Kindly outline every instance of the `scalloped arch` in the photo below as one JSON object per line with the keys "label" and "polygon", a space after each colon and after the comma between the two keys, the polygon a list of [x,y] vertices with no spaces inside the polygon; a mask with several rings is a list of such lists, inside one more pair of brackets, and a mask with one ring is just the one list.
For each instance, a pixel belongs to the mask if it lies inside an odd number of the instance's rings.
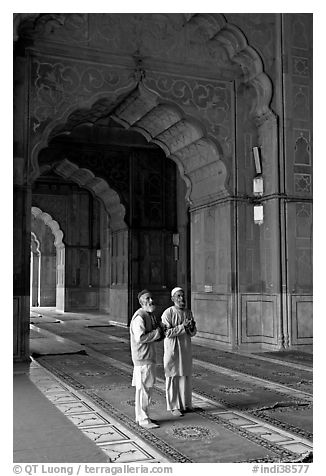
{"label": "scalloped arch", "polygon": [[221,147],[215,139],[209,137],[202,123],[196,118],[186,115],[180,107],[173,103],[162,100],[158,94],[143,84],[140,85],[112,111],[111,117],[126,128],[140,133],[151,143],[158,145],[164,152],[166,156],[176,162],[181,176],[187,186],[186,200],[191,203],[210,199],[212,195],[226,193],[224,185],[227,174],[226,168],[221,159]]}
{"label": "scalloped arch", "polygon": [[259,54],[248,42],[245,36],[238,26],[228,22],[223,14],[200,13],[186,15],[186,21],[185,28],[191,29],[193,41],[196,41],[196,37],[202,38],[207,31],[207,44],[213,61],[218,61],[220,55],[226,54],[230,62],[239,65],[242,71],[242,77],[238,78],[240,82],[247,83],[251,83],[257,95],[257,100],[253,113],[258,117],[271,114],[270,105],[272,94],[272,83],[270,79],[264,71],[263,62]]}
{"label": "scalloped arch", "polygon": [[40,255],[40,243],[35,233],[33,232],[31,232],[32,241],[31,242],[31,249],[33,246],[32,244],[34,241],[35,245],[36,250],[35,248],[35,250],[36,254]]}
{"label": "scalloped arch", "polygon": [[[165,155],[177,164],[181,177],[185,182],[187,187],[186,200],[191,203],[210,199],[218,194],[227,194],[224,184],[227,176],[227,170],[221,159],[222,146],[213,138],[209,137],[202,123],[196,118],[186,115],[178,105],[167,101],[163,101],[157,93],[143,84],[139,84],[137,88],[131,91],[111,112],[111,118],[127,129],[133,130],[142,134],[148,142],[156,144],[164,151]],[[104,185],[104,180],[100,187],[101,179],[96,178],[91,171],[83,170],[83,175],[78,167],[65,159],[60,166],[56,166],[56,171],[64,177],[71,178],[80,184],[92,190],[97,194],[95,181],[104,194],[104,187],[108,194],[109,187]],[[112,206],[113,202],[118,203],[118,195],[111,191],[110,205],[106,207],[111,216],[113,210]],[[120,226],[126,210],[115,209],[114,214],[117,220],[120,213]],[[39,174],[38,163],[35,159],[35,165],[33,175],[34,180]],[[65,115],[64,120],[69,121],[71,111]],[[103,199],[104,204],[108,204],[108,199]],[[93,112],[90,108],[90,117]]]}
{"label": "scalloped arch", "polygon": [[126,228],[125,215],[126,211],[124,206],[121,203],[119,195],[114,190],[110,188],[106,181],[96,176],[89,170],[84,168],[80,168],[75,164],[65,158],[64,160],[60,161],[53,166],[47,166],[42,168],[42,172],[52,168],[57,174],[66,179],[69,179],[88,190],[102,202],[110,218],[110,225],[112,229],[117,230]]}
{"label": "scalloped arch", "polygon": [[47,213],[42,211],[40,208],[36,207],[32,207],[31,209],[31,213],[34,217],[43,221],[45,225],[49,226],[53,234],[55,239],[54,244],[56,248],[62,248],[65,246],[63,242],[63,233],[57,221],[56,221]]}

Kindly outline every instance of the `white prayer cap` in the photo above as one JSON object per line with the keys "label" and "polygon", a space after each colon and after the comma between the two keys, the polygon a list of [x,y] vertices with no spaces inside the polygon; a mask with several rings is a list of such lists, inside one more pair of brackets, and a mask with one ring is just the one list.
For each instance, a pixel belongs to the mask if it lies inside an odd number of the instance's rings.
{"label": "white prayer cap", "polygon": [[179,287],[175,287],[171,292],[171,296],[172,298],[174,294],[178,291],[182,291],[184,292],[183,288]]}

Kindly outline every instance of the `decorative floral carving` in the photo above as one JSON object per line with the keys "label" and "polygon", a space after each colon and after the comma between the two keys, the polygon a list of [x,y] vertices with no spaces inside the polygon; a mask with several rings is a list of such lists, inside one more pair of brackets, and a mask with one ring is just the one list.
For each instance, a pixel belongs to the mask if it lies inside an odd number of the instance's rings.
{"label": "decorative floral carving", "polygon": [[292,56],[293,66],[293,75],[299,76],[302,77],[309,77],[310,72],[309,69],[309,62],[308,58]]}
{"label": "decorative floral carving", "polygon": [[296,204],[296,215],[297,217],[308,218],[308,217],[310,218],[312,211],[312,205],[310,204],[303,203],[299,204]]}
{"label": "decorative floral carving", "polygon": [[228,83],[219,81],[199,80],[191,78],[181,78],[165,75],[155,75],[149,73],[146,78],[145,83],[149,88],[153,89],[159,93],[161,97],[174,101],[182,107],[189,114],[199,114],[208,132],[220,139],[225,149],[224,151],[226,155],[230,154],[232,149],[231,144],[232,133],[231,112],[231,91]]}
{"label": "decorative floral carving", "polygon": [[295,191],[298,192],[310,193],[311,191],[311,175],[309,174],[303,174],[298,173],[294,174],[295,187]]}
{"label": "decorative floral carving", "polygon": [[[34,132],[44,122],[64,114],[65,110],[71,109],[74,104],[78,104],[80,109],[80,105],[84,100],[88,101],[94,95],[100,93],[106,94],[106,101],[113,94],[114,100],[118,99],[115,95],[120,89],[132,84],[133,81],[127,68],[123,70],[101,67],[90,67],[78,62],[68,62],[52,63],[34,57],[32,64],[32,83],[34,87],[31,90],[31,114],[34,124]],[[91,113],[88,109],[84,114],[88,114],[88,120],[90,120],[92,113],[97,111],[96,106]]]}

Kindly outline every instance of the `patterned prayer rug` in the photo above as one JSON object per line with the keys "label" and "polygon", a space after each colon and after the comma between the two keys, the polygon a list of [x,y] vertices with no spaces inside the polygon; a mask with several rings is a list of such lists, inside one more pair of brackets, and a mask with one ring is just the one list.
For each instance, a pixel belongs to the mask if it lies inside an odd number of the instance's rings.
{"label": "patterned prayer rug", "polygon": [[[224,351],[219,349],[213,349],[199,345],[193,344],[193,356],[194,358],[249,375],[285,385],[305,392],[312,393],[312,373],[301,369],[302,368],[289,367],[282,365],[282,362],[276,363],[258,359],[233,352]],[[129,338],[129,329],[116,326],[92,326],[90,328],[109,335],[125,338]],[[281,352],[273,353],[267,353],[255,354],[277,359],[278,354],[285,361],[295,361],[295,352]],[[298,353],[297,362],[292,363],[304,363],[312,360],[309,354]],[[305,358],[305,362],[301,361]]]}
{"label": "patterned prayer rug", "polygon": [[[193,349],[194,358],[200,361],[201,365],[194,364],[193,371],[193,388],[196,393],[223,405],[227,408],[243,411],[277,427],[308,439],[312,439],[312,398],[303,398],[301,394],[297,396],[295,390],[311,390],[311,373],[298,369],[248,357],[244,358],[234,353],[204,348],[194,344]],[[85,328],[73,330],[70,325],[42,324],[39,326],[76,342],[105,356],[132,367],[129,344],[129,329],[113,326],[89,326]],[[158,344],[158,376],[164,380],[163,364],[163,342]],[[222,373],[206,364],[206,362],[223,367],[226,371]],[[267,385],[269,381],[279,383],[288,387],[286,392],[279,386]],[[259,381],[248,377],[259,377],[267,382]],[[291,388],[295,389],[292,393]]]}
{"label": "patterned prayer rug", "polygon": [[273,431],[249,419],[236,417],[235,414],[222,408],[202,405],[193,412],[187,414],[183,417],[175,419],[166,411],[164,390],[156,388],[153,394],[152,409],[151,417],[159,421],[160,428],[153,430],[147,430],[140,427],[134,422],[134,389],[131,385],[131,373],[108,363],[103,363],[88,355],[71,354],[69,355],[43,356],[37,359],[40,364],[49,370],[62,381],[85,395],[113,417],[118,418],[120,422],[173,462],[208,462],[212,463],[225,462],[289,462],[298,460],[298,451],[297,447],[301,445],[300,451],[304,453],[304,445],[292,437],[281,432]]}

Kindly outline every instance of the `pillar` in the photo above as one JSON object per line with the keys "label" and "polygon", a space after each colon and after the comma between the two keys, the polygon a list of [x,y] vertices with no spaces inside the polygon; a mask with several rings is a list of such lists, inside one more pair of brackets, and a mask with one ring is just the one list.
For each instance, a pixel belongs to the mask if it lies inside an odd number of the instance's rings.
{"label": "pillar", "polygon": [[39,296],[39,282],[40,260],[40,253],[38,252],[31,252],[31,278],[30,276],[31,282],[31,306],[35,307],[39,306],[40,301]]}
{"label": "pillar", "polygon": [[64,312],[65,310],[65,246],[57,246],[56,265],[56,310],[60,312]]}
{"label": "pillar", "polygon": [[27,84],[26,77],[25,62],[24,58],[16,57],[14,64],[14,129],[13,137],[14,141],[13,176],[14,181],[13,198],[13,354],[15,362],[25,362],[29,361],[29,332],[30,310],[30,258],[31,236],[30,222],[31,208],[31,189],[27,179],[27,149],[25,141],[26,133],[26,116],[25,112],[26,98],[25,84]]}

